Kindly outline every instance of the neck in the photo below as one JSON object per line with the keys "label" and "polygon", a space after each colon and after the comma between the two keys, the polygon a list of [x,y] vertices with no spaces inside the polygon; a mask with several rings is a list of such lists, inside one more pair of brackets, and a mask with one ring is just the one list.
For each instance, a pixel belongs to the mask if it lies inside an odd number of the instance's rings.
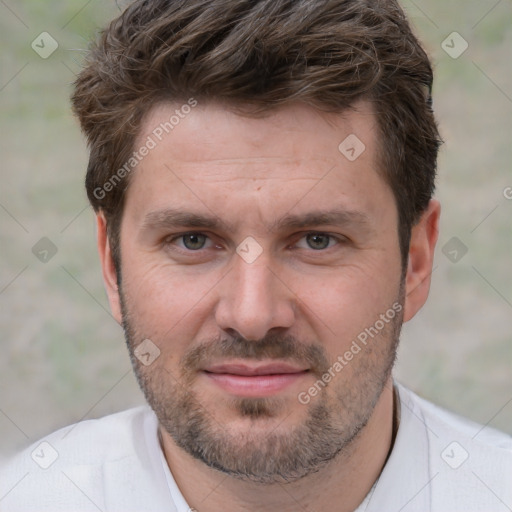
{"label": "neck", "polygon": [[393,383],[389,378],[367,424],[349,446],[332,461],[318,472],[291,483],[266,485],[242,481],[210,468],[200,461],[193,458],[176,446],[168,434],[160,428],[164,452],[168,465],[179,488],[190,507],[198,512],[239,512],[243,511],[260,512],[274,510],[281,512],[296,512],[299,503],[304,510],[329,510],[334,502],[338,512],[349,512],[354,510],[364,499],[379,476],[384,466],[392,446],[393,434]]}

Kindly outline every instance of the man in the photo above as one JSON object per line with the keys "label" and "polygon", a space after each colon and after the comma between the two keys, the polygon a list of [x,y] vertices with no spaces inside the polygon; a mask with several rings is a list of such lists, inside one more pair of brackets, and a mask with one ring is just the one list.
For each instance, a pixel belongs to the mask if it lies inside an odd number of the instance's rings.
{"label": "man", "polygon": [[102,33],[76,83],[72,104],[91,147],[85,187],[97,215],[98,243],[105,284],[114,317],[123,325],[134,370],[149,406],[73,425],[47,437],[11,461],[0,473],[1,510],[200,511],[205,512],[326,510],[348,511],[501,511],[512,507],[512,440],[506,435],[444,412],[393,381],[392,370],[402,323],[412,318],[427,299],[441,208],[433,195],[439,137],[431,106],[432,66],[394,0],[210,0],[137,0]]}

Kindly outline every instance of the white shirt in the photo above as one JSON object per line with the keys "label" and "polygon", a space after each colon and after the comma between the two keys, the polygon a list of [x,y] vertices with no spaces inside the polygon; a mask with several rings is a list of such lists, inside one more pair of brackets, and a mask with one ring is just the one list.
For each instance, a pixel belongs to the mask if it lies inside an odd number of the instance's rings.
{"label": "white shirt", "polygon": [[[168,467],[158,441],[156,416],[147,405],[95,420],[88,420],[62,429],[30,447],[0,468],[0,511],[5,512],[98,512],[189,512],[190,508],[180,491]],[[401,419],[393,450],[378,480],[356,512],[504,512],[512,510],[512,437],[453,415],[420,398],[402,386],[398,385],[401,403]]]}

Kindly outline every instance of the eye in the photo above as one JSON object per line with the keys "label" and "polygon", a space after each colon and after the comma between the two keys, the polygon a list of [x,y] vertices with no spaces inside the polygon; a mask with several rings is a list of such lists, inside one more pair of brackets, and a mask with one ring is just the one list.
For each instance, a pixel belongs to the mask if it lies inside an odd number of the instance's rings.
{"label": "eye", "polygon": [[182,236],[183,243],[186,248],[190,250],[197,250],[202,249],[205,245],[207,238],[204,234],[198,233],[189,233],[191,234],[186,234]]}
{"label": "eye", "polygon": [[203,249],[206,245],[208,240],[208,236],[202,233],[191,232],[180,235],[168,241],[170,243],[175,243],[180,247],[192,251],[197,251]]}
{"label": "eye", "polygon": [[[318,233],[309,233],[301,238],[297,246],[301,248],[309,248],[315,250],[323,250],[331,247],[339,243],[339,240],[331,235],[317,232]],[[306,247],[302,242],[303,239],[307,245]]]}

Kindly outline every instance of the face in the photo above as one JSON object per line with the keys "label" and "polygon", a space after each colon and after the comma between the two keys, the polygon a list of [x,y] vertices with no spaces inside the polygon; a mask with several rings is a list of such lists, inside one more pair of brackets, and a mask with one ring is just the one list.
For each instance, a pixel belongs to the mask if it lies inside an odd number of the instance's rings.
{"label": "face", "polygon": [[[362,103],[343,115],[321,114],[309,107],[293,104],[257,119],[239,116],[217,104],[198,105],[159,141],[153,131],[174,114],[177,105],[159,105],[145,120],[138,147],[151,136],[158,142],[132,173],[121,228],[121,281],[117,288],[109,247],[100,218],[100,250],[112,308],[123,324],[137,378],[163,429],[175,445],[206,464],[237,477],[265,483],[297,479],[315,471],[345,451],[368,422],[391,372],[403,315],[404,297],[411,278],[401,284],[401,263],[397,230],[398,218],[393,193],[377,171],[375,119],[368,104]],[[337,146],[352,134],[364,144],[365,149],[355,160],[349,146],[344,155]]]}

